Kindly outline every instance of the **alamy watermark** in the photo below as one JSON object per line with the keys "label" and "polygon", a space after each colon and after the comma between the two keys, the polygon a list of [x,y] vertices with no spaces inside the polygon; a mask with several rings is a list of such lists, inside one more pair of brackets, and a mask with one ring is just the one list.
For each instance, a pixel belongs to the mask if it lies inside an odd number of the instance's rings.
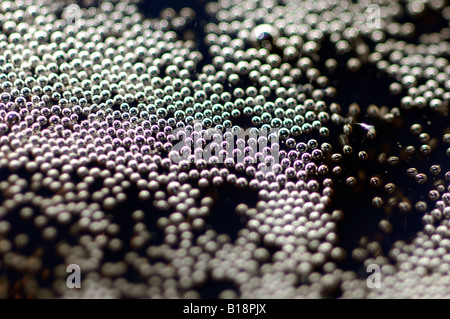
{"label": "alamy watermark", "polygon": [[66,270],[67,273],[72,273],[67,277],[66,282],[66,284],[69,289],[77,288],[81,288],[81,269],[79,265],[75,264],[69,264]]}
{"label": "alamy watermark", "polygon": [[381,270],[379,265],[375,264],[371,264],[367,266],[366,271],[368,273],[370,273],[366,281],[367,287],[371,289],[376,288],[381,288]]}
{"label": "alamy watermark", "polygon": [[180,163],[185,160],[190,163],[194,163],[200,160],[205,160],[208,164],[231,163],[229,164],[243,163],[247,165],[252,164],[257,164],[259,169],[263,171],[273,168],[273,165],[279,163],[279,153],[280,149],[278,129],[266,127],[258,128],[253,127],[245,129],[237,126],[230,128],[219,129],[215,128],[204,128],[200,122],[196,122],[192,125],[188,125],[183,128],[177,128],[172,134],[177,142],[173,146],[169,153],[169,157],[173,163]]}
{"label": "alamy watermark", "polygon": [[63,11],[63,16],[65,19],[67,23],[67,25],[75,25],[77,20],[81,18],[81,7],[76,4],[71,4],[67,6],[66,6]]}
{"label": "alamy watermark", "polygon": [[367,26],[372,29],[380,29],[381,27],[381,10],[379,5],[373,4],[367,7],[365,11],[366,19]]}

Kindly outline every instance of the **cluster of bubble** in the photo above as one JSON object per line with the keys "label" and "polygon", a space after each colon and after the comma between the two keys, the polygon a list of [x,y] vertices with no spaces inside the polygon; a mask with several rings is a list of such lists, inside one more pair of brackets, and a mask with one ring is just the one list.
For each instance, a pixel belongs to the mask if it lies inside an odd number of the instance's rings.
{"label": "cluster of bubble", "polygon": [[[218,298],[286,298],[426,296],[431,289],[438,296],[447,296],[442,284],[448,281],[449,260],[450,172],[445,172],[445,162],[430,163],[430,156],[450,142],[448,128],[440,138],[423,132],[420,118],[408,128],[409,138],[418,135],[421,144],[419,153],[412,144],[395,151],[384,146],[379,127],[404,128],[401,116],[414,110],[447,119],[449,94],[448,29],[420,36],[418,45],[406,42],[418,32],[411,22],[397,23],[404,16],[420,19],[427,9],[439,13],[447,25],[450,14],[443,1],[409,1],[406,5],[391,1],[378,1],[379,21],[366,20],[369,1],[330,1],[222,0],[204,5],[211,20],[204,27],[206,52],[200,52],[188,28],[197,17],[192,9],[164,10],[160,17],[146,18],[133,1],[111,1],[87,8],[71,4],[77,15],[73,20],[63,2],[22,0],[1,2],[0,69],[0,195],[0,297],[202,298],[206,286],[216,287]],[[347,211],[332,208],[333,196],[342,183],[351,188],[365,184],[388,195],[378,194],[366,203],[384,210],[376,228],[387,237],[395,226],[388,220],[390,215],[415,210],[423,215],[424,228],[411,243],[397,241],[387,252],[382,248],[383,237],[361,238],[358,247],[347,252],[340,244],[338,229]],[[333,74],[358,72],[369,64],[393,79],[387,94],[401,96],[400,107],[341,105],[335,101],[338,91],[332,84]],[[235,237],[216,231],[210,221],[217,213],[217,200],[222,187],[258,192],[255,208],[245,201],[227,208],[228,220],[236,216],[244,223]],[[410,166],[405,174],[422,186],[429,186],[428,197],[436,206],[432,210],[423,198],[413,205],[394,182],[386,183],[392,169],[425,161],[429,174]],[[370,289],[363,274],[345,266],[350,258],[360,267],[379,264],[387,289]],[[216,141],[217,148],[233,147],[231,157],[219,162],[217,156],[201,157],[207,131],[224,132]],[[82,272],[81,290],[68,289],[66,265],[78,264]],[[234,136],[251,127],[268,134],[268,139],[258,138],[258,133],[232,143]],[[381,173],[370,178],[352,170],[361,165],[375,165]],[[181,138],[194,145],[194,153],[185,157],[177,146]],[[337,57],[323,60],[321,48],[329,42]],[[253,145],[265,144],[255,152]]]}

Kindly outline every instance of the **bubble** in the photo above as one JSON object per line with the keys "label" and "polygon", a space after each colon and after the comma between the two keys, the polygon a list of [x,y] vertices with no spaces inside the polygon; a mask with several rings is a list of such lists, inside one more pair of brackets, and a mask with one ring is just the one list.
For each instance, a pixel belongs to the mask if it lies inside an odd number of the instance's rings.
{"label": "bubble", "polygon": [[18,112],[13,111],[12,112],[8,112],[5,116],[5,119],[4,119],[6,123],[10,127],[19,123],[21,119],[21,117]]}
{"label": "bubble", "polygon": [[261,47],[270,50],[274,44],[280,36],[279,30],[275,27],[269,24],[260,24],[253,29],[250,34],[250,41],[253,45],[257,47]]}

